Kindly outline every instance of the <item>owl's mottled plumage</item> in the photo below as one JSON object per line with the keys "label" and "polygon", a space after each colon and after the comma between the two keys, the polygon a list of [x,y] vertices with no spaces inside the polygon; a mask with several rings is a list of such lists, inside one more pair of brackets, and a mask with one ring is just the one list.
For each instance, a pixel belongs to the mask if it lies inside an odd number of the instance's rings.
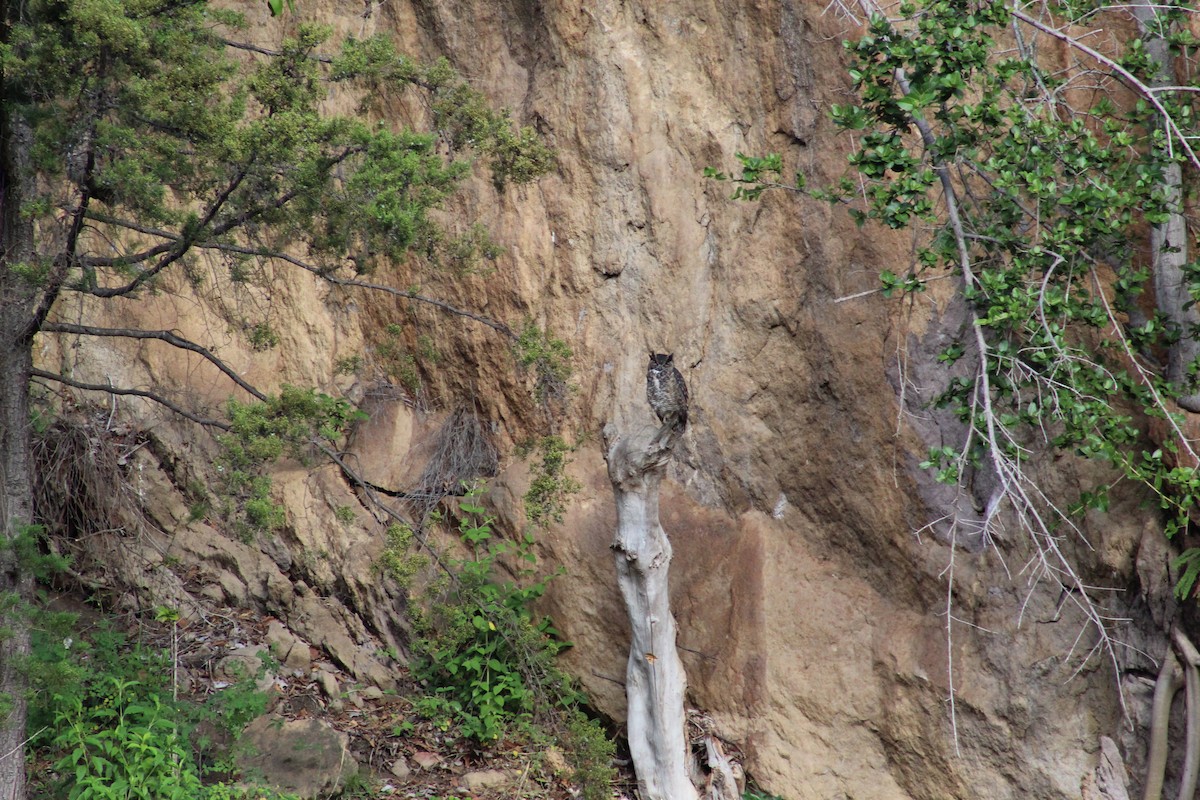
{"label": "owl's mottled plumage", "polygon": [[673,354],[663,354],[651,353],[647,374],[647,400],[662,424],[669,424],[678,429],[685,427],[688,419],[688,390],[682,375],[673,365]]}

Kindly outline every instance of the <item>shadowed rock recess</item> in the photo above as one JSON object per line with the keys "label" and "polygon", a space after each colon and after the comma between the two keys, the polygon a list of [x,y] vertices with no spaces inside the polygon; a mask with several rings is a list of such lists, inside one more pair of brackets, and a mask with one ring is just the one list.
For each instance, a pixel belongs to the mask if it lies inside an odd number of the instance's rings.
{"label": "shadowed rock recess", "polygon": [[[835,304],[835,299],[875,288],[879,272],[907,258],[909,239],[854,226],[843,211],[807,198],[768,194],[758,204],[732,203],[728,185],[703,179],[705,165],[731,169],[735,153],[779,152],[817,187],[841,176],[849,146],[828,119],[828,107],[849,97],[840,42],[854,30],[822,3],[675,1],[394,0],[380,4],[304,0],[295,15],[332,25],[338,35],[389,34],[406,51],[427,60],[443,56],[516,120],[534,126],[558,152],[557,170],[533,184],[498,192],[482,173],[446,211],[447,218],[477,218],[505,250],[489,273],[424,275],[420,291],[519,328],[530,318],[571,344],[577,390],[555,415],[538,405],[505,340],[488,327],[388,298],[292,278],[271,291],[223,292],[219,265],[197,262],[207,281],[168,284],[155,303],[71,307],[72,322],[150,327],[208,342],[247,380],[274,391],[285,382],[348,397],[369,413],[349,441],[354,465],[376,485],[414,491],[435,451],[442,424],[459,408],[474,408],[500,452],[486,498],[508,536],[527,527],[520,501],[531,475],[516,446],[551,429],[581,443],[567,470],[583,487],[570,498],[564,520],[539,536],[542,564],[566,568],[544,605],[572,647],[563,658],[603,712],[621,719],[628,633],[609,548],[616,520],[598,432],[604,420],[626,427],[653,421],[643,386],[648,352],[671,352],[691,391],[690,424],[661,491],[661,519],[674,547],[673,599],[691,706],[703,710],[745,755],[747,772],[767,791],[790,799],[1077,798],[1094,782],[1104,736],[1117,740],[1132,776],[1142,768],[1151,676],[1166,643],[1149,609],[1165,597],[1166,544],[1138,499],[1115,494],[1110,515],[1090,520],[1081,568],[1111,615],[1133,619],[1117,633],[1150,655],[1121,654],[1124,679],[1099,656],[1081,663],[1096,635],[1056,592],[1026,584],[1027,545],[1015,525],[990,548],[966,547],[954,552],[953,625],[948,654],[946,569],[952,553],[935,528],[916,534],[954,504],[916,466],[931,445],[953,441],[957,430],[922,407],[941,378],[928,364],[961,316],[932,290],[907,311],[875,294]],[[276,499],[287,508],[287,522],[270,543],[237,541],[189,512],[188,481],[214,478],[217,449],[208,437],[134,397],[117,400],[113,423],[148,432],[149,444],[130,456],[138,496],[152,515],[137,542],[90,540],[96,558],[113,560],[109,576],[140,588],[150,604],[196,596],[260,608],[363,682],[390,683],[380,650],[406,644],[402,591],[377,576],[385,536],[336,467],[284,461],[273,474]],[[165,346],[102,340],[44,345],[38,357],[83,382],[170,387],[196,406],[218,409],[234,388],[210,366]],[[336,369],[356,355],[370,363],[388,323],[397,323],[414,353],[420,331],[439,348],[437,363],[420,363],[422,390],[382,386],[370,369]],[[240,302],[267,309],[280,344],[266,352],[253,351],[228,321]],[[245,3],[253,42],[275,48],[295,20],[271,21],[262,2]],[[1030,465],[1063,491],[1080,483],[1077,464],[1046,459]],[[427,111],[398,97],[384,103],[397,120],[418,122]],[[954,683],[957,738],[948,706]],[[1127,724],[1117,686],[1126,687]]]}

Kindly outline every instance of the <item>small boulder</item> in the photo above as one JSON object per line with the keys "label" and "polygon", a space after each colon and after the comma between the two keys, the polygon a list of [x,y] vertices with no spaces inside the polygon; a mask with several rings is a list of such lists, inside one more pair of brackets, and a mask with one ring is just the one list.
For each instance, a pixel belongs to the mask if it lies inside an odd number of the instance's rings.
{"label": "small boulder", "polygon": [[218,662],[215,672],[215,677],[219,679],[234,682],[250,679],[257,679],[264,663],[261,655],[264,649],[259,646],[250,647],[242,647],[232,651]]}
{"label": "small boulder", "polygon": [[336,679],[331,673],[323,671],[318,671],[315,675],[315,679],[325,695],[332,700],[340,699],[340,688]]}
{"label": "small boulder", "polygon": [[265,638],[266,642],[272,653],[284,667],[294,671],[306,672],[310,667],[312,662],[309,644],[296,636],[276,619],[269,623]]}
{"label": "small boulder", "polygon": [[337,793],[347,779],[358,771],[358,765],[348,748],[348,736],[320,719],[289,720],[275,715],[266,715],[253,721],[245,730],[241,740],[243,755],[239,757],[237,767],[241,773],[281,792],[295,794],[302,798],[324,798]]}
{"label": "small boulder", "polygon": [[463,774],[460,779],[460,785],[469,792],[473,792],[505,786],[512,780],[512,776],[507,772],[494,769],[475,771]]}
{"label": "small boulder", "polygon": [[550,746],[543,752],[545,765],[554,776],[564,776],[570,773],[571,769],[565,757],[560,749],[554,746]]}

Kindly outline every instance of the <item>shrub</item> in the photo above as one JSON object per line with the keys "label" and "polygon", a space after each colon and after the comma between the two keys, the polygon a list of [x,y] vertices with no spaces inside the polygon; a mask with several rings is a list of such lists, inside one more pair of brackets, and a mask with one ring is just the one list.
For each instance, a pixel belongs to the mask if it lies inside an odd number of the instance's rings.
{"label": "shrub", "polygon": [[158,800],[192,800],[202,792],[199,776],[178,724],[156,695],[139,682],[108,675],[94,685],[89,693],[56,698],[64,703],[55,716],[56,733],[51,745],[63,753],[54,766],[62,774],[69,789],[69,800],[125,800],[129,798],[154,798]]}
{"label": "shrub", "polygon": [[266,789],[201,785],[204,774],[230,766],[222,753],[206,753],[214,767],[201,767],[200,753],[208,744],[192,738],[194,729],[202,720],[214,724],[235,741],[246,724],[265,710],[266,697],[253,686],[257,676],[248,676],[213,696],[204,705],[173,699],[171,657],[164,651],[129,643],[124,635],[102,626],[83,636],[71,630],[73,614],[44,615],[35,629],[30,667],[32,690],[28,721],[31,742],[42,758],[53,765],[54,774],[41,776],[46,795],[74,800],[131,800],[136,797],[163,800],[288,800]]}
{"label": "shrub", "polygon": [[563,646],[547,618],[538,618],[530,606],[544,593],[551,576],[545,576],[523,587],[512,580],[500,580],[496,573],[498,558],[510,554],[531,567],[537,561],[532,552],[532,536],[528,536],[519,544],[492,540],[492,522],[482,507],[464,501],[458,533],[473,554],[456,563],[456,581],[446,597],[427,613],[418,612],[415,622],[421,636],[415,644],[417,656],[413,672],[434,691],[419,707],[428,716],[454,720],[465,734],[482,742],[499,738],[510,724],[527,725],[536,709],[542,678]]}

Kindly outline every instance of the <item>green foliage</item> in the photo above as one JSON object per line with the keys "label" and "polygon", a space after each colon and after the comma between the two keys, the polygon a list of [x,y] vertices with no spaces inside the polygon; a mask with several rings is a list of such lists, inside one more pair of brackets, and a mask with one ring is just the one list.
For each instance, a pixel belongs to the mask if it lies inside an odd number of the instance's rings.
{"label": "green foliage", "polygon": [[[75,629],[75,615],[43,613],[33,629],[30,677],[32,688],[28,721],[33,746],[54,763],[57,776],[56,796],[102,800],[150,797],[210,800],[277,797],[262,790],[200,785],[203,772],[198,758],[209,745],[190,734],[201,720],[217,726],[234,741],[248,722],[265,711],[267,697],[254,687],[255,676],[246,676],[200,705],[173,699],[170,654],[129,642],[123,634],[102,626],[84,634]],[[155,613],[160,622],[172,625],[177,613],[164,607]],[[222,768],[230,762],[216,752],[204,756]]]}
{"label": "green foliage", "polygon": [[343,783],[338,794],[339,800],[374,800],[381,795],[381,788],[377,780],[364,771],[359,771],[350,775]]}
{"label": "green foliage", "polygon": [[38,581],[45,581],[68,566],[69,562],[67,558],[56,554],[45,547],[46,533],[43,525],[22,525],[11,539],[0,540],[0,549],[12,548],[20,569]]}
{"label": "green foliage", "polygon": [[[1139,376],[1131,371],[1109,305],[1122,315],[1134,310],[1151,274],[1136,256],[1147,225],[1166,221],[1164,170],[1171,157],[1163,148],[1158,120],[1144,102],[1118,113],[1105,97],[1084,113],[1067,113],[1051,102],[1028,103],[1031,92],[1064,86],[1064,77],[1043,71],[1034,61],[1002,57],[993,37],[1010,23],[1010,10],[1001,3],[981,6],[964,16],[948,2],[908,3],[902,10],[914,23],[899,37],[885,19],[873,19],[866,37],[847,45],[854,59],[852,74],[862,102],[833,111],[839,125],[862,132],[862,146],[849,160],[866,182],[866,217],[896,228],[917,224],[941,224],[933,193],[939,163],[966,162],[974,173],[957,194],[970,267],[965,267],[961,242],[947,226],[918,252],[914,271],[884,287],[913,292],[925,276],[948,270],[965,276],[964,293],[988,342],[978,378],[952,381],[938,402],[979,427],[997,422],[1006,429],[1051,427],[1050,444],[1078,455],[1107,461],[1155,489],[1168,513],[1168,535],[1183,525],[1198,488],[1189,469],[1174,466],[1170,458],[1138,451],[1139,433],[1125,408],[1141,406],[1145,414],[1157,413],[1156,402]],[[959,481],[957,465],[979,457],[978,452],[946,452],[926,463],[946,482]],[[1134,334],[1143,346],[1169,347],[1172,334],[1158,317]],[[1117,290],[1109,300],[1094,276],[1098,257],[1114,270]],[[921,118],[930,130],[920,151],[900,134]],[[1005,457],[1019,463],[1027,454],[1012,435],[997,439]],[[979,386],[987,387],[994,415],[977,414]],[[898,91],[893,77],[898,68],[910,76],[908,91]],[[1165,397],[1179,389],[1158,378],[1152,388]],[[960,347],[943,355],[950,364],[963,355]]]}
{"label": "green foliage", "polygon": [[[346,40],[334,54],[321,53],[330,30],[302,22],[271,56],[246,60],[230,55],[242,17],[201,2],[180,4],[155,0],[109,3],[86,0],[35,0],[22,4],[0,49],[5,105],[29,120],[34,130],[32,153],[42,193],[22,199],[22,212],[48,229],[72,224],[60,211],[67,193],[80,198],[79,212],[106,235],[106,254],[69,253],[81,267],[73,288],[106,295],[113,286],[133,291],[197,247],[233,246],[240,259],[274,255],[286,245],[311,257],[319,270],[333,270],[350,261],[365,273],[380,260],[434,253],[446,240],[468,260],[491,248],[475,229],[465,237],[446,237],[428,215],[458,188],[476,156],[487,162],[497,187],[533,180],[553,167],[553,154],[529,128],[516,128],[507,112],[495,110],[444,61],[424,66],[396,52],[388,37]],[[424,133],[370,122],[370,112],[341,117],[322,113],[321,105],[334,82],[362,98],[365,106],[414,88],[426,94],[433,111],[433,133]],[[28,266],[30,279],[40,284],[56,262],[51,256]],[[255,346],[271,346],[273,337],[265,330],[254,332]],[[44,239],[83,246],[75,236]],[[273,12],[282,9],[278,0],[267,0]]]}
{"label": "green foliage", "polygon": [[403,328],[393,323],[386,326],[383,339],[375,347],[375,353],[386,375],[401,385],[414,397],[419,395],[424,385],[416,357],[406,348],[401,339]]}
{"label": "green foliage", "polygon": [[[207,720],[232,740],[236,739],[250,722],[266,713],[270,698],[257,688],[256,682],[261,678],[261,673],[241,675],[238,680],[211,696],[202,708],[191,710],[191,715],[197,720]],[[218,752],[211,760],[223,768],[232,769],[231,758],[223,760]],[[211,743],[201,739],[196,742],[199,749],[211,749]]]}
{"label": "green foliage", "polygon": [[539,462],[534,466],[530,486],[523,498],[526,516],[530,523],[543,529],[552,523],[562,523],[568,496],[582,488],[578,481],[565,475],[568,456],[575,448],[567,444],[563,438],[558,436],[547,436],[537,440],[533,448],[539,456]]}
{"label": "green foliage", "polygon": [[231,785],[221,782],[205,786],[200,800],[302,800],[296,795],[285,793],[281,793],[269,787],[255,786],[248,786],[243,784]]}
{"label": "green foliage", "polygon": [[608,800],[612,795],[612,785],[617,776],[613,762],[616,752],[615,742],[608,736],[597,721],[574,709],[568,713],[565,744],[573,771],[573,779],[581,791],[582,800]]}
{"label": "green foliage", "polygon": [[270,12],[273,17],[281,15],[286,4],[287,11],[295,13],[295,4],[294,0],[266,0]]}
{"label": "green foliage", "polygon": [[[495,252],[481,236],[450,237],[435,221],[436,213],[478,163],[487,165],[497,188],[530,180],[552,168],[553,156],[530,129],[516,127],[507,112],[493,109],[445,61],[421,65],[396,52],[387,36],[327,47],[328,29],[299,22],[275,52],[237,44],[245,24],[240,14],[197,0],[32,0],[9,5],[0,42],[0,100],[6,130],[31,131],[26,153],[34,174],[6,183],[6,196],[37,232],[34,255],[0,269],[7,299],[28,305],[30,330],[55,314],[52,306],[70,290],[102,298],[153,296],[173,268],[200,287],[199,255],[225,257],[234,284],[250,283],[265,262],[307,276],[369,271],[382,261],[414,269],[455,251],[465,262]],[[333,442],[351,417],[348,405],[314,392],[289,388],[261,403],[229,403],[231,431],[222,437],[223,509],[247,536],[280,526],[284,511],[272,501],[264,466],[284,454],[305,458],[314,439]],[[432,130],[414,132],[396,123],[396,113],[330,115],[326,101],[334,83],[369,106],[414,94],[432,109]],[[133,736],[156,735],[162,743],[157,754],[175,763],[159,706],[141,699],[141,681],[122,681],[132,707],[114,710],[126,722],[117,741],[132,748]],[[258,350],[276,346],[279,334],[256,320],[231,319]],[[112,761],[107,750],[89,750],[85,735],[77,761],[101,771]],[[86,701],[75,721],[83,732],[90,723]],[[192,516],[207,514],[207,498],[196,497]],[[275,14],[292,0],[266,0]],[[5,141],[16,148],[24,135]]]}
{"label": "green foliage", "polygon": [[340,375],[352,375],[357,373],[362,367],[362,357],[356,354],[351,356],[340,358],[335,362],[334,369],[335,374]]}
{"label": "green foliage", "polygon": [[[1159,111],[1167,112],[1186,136],[1194,135],[1197,95],[1191,91],[1158,93],[1159,108],[1118,86],[1075,94],[1084,75],[1047,69],[1009,47],[1015,11],[1007,4],[920,0],[899,5],[900,21],[873,16],[863,37],[845,43],[857,100],[831,109],[834,122],[855,136],[849,162],[856,174],[815,195],[847,206],[858,224],[871,220],[890,228],[933,232],[920,240],[907,272],[882,271],[883,295],[912,295],[933,278],[956,275],[975,326],[937,358],[957,370],[934,405],[951,410],[973,429],[964,445],[938,448],[923,465],[948,484],[966,480],[965,467],[998,458],[1011,467],[1010,484],[1029,456],[1031,436],[1042,437],[1058,450],[1109,464],[1151,490],[1164,511],[1168,537],[1186,526],[1200,494],[1196,470],[1180,463],[1173,438],[1147,450],[1137,420],[1166,414],[1160,399],[1188,394],[1195,374],[1178,384],[1159,374],[1146,354],[1161,353],[1196,331],[1180,330],[1162,310],[1143,321],[1151,275],[1145,239],[1149,227],[1168,221],[1171,211],[1166,169],[1185,160],[1180,145],[1168,143]],[[1183,20],[1185,8],[1163,5],[1164,32],[1191,75],[1197,53]],[[748,187],[738,196],[754,200],[783,167],[776,158],[748,159],[739,155]],[[1158,69],[1136,37],[1112,58],[1147,81]],[[1103,24],[1092,3],[1057,3],[1052,6],[1064,30],[1085,16],[1089,27]],[[1200,562],[1190,551],[1180,558],[1182,594],[1193,592]],[[1105,506],[1103,488],[1083,493],[1075,512]],[[1200,269],[1189,265],[1192,296],[1200,298]]]}
{"label": "green foliage", "polygon": [[1176,595],[1182,599],[1191,598],[1194,594],[1198,578],[1200,578],[1200,549],[1194,548],[1188,548],[1172,562],[1172,569],[1183,569],[1176,586]]}
{"label": "green foliage", "polygon": [[806,187],[806,179],[801,172],[795,172],[793,185],[786,185],[779,182],[783,169],[782,158],[774,153],[761,157],[749,156],[738,151],[734,157],[740,162],[741,172],[733,177],[710,167],[705,167],[703,173],[705,177],[719,181],[731,180],[736,186],[730,199],[758,200],[765,191],[772,188],[782,188],[803,191]]}
{"label": "green foliage", "polygon": [[379,568],[402,586],[409,587],[417,574],[428,566],[428,558],[413,552],[414,531],[408,524],[392,523],[386,530],[386,545],[380,557]]}
{"label": "green foliage", "polygon": [[157,697],[141,695],[139,683],[107,676],[85,709],[84,698],[74,695],[63,699],[63,705],[54,718],[56,733],[50,745],[64,753],[54,766],[60,773],[70,776],[69,800],[123,800],[127,798],[150,797],[166,800],[191,800],[201,793],[201,783],[177,723],[172,720]]}
{"label": "green foliage", "polygon": [[334,398],[314,390],[285,385],[279,394],[262,402],[243,403],[231,399],[226,406],[231,430],[221,438],[230,464],[233,468],[253,468],[274,460],[285,454],[302,459],[306,457],[313,441],[321,441],[334,444],[346,433],[350,423],[365,418],[348,401]]}
{"label": "green foliage", "polygon": [[253,350],[261,352],[272,349],[279,344],[279,335],[266,323],[258,323],[250,330],[249,337],[249,341]]}
{"label": "green foliage", "polygon": [[[550,575],[522,584],[499,575],[499,561],[503,558],[526,564],[523,573],[528,574],[536,563],[531,536],[517,543],[494,539],[492,529],[493,519],[469,498],[462,504],[458,535],[471,554],[454,564],[455,580],[446,594],[424,611],[414,606],[415,626],[420,636],[415,643],[414,674],[433,691],[416,705],[425,716],[456,724],[465,735],[483,741],[496,740],[511,727],[527,728],[540,704],[569,702],[574,696],[561,692],[552,658],[564,647],[547,619],[536,616],[531,606],[545,592]],[[544,693],[552,686],[557,693],[551,698]]]}
{"label": "green foliage", "polygon": [[260,473],[266,466],[285,455],[303,460],[307,459],[315,443],[335,444],[347,431],[351,423],[364,417],[347,402],[312,390],[285,385],[278,395],[261,402],[242,403],[231,398],[226,408],[231,430],[218,438],[223,447],[223,455],[218,466],[223,478],[228,513],[246,537],[275,530],[285,524],[285,510],[271,499],[271,478]]}
{"label": "green foliage", "polygon": [[478,224],[473,224],[462,234],[447,238],[442,248],[442,256],[447,265],[458,275],[463,276],[484,273],[489,269],[484,267],[484,262],[494,262],[505,251],[493,241],[486,228]]}
{"label": "green foliage", "polygon": [[570,364],[572,352],[568,345],[531,321],[527,321],[514,346],[518,365],[523,369],[533,369],[535,377],[535,395],[540,402],[560,404],[566,400],[571,388],[569,382],[572,372]]}
{"label": "green foliage", "polygon": [[757,790],[747,789],[743,795],[743,800],[783,800],[782,796],[773,795],[769,795],[763,792]]}

